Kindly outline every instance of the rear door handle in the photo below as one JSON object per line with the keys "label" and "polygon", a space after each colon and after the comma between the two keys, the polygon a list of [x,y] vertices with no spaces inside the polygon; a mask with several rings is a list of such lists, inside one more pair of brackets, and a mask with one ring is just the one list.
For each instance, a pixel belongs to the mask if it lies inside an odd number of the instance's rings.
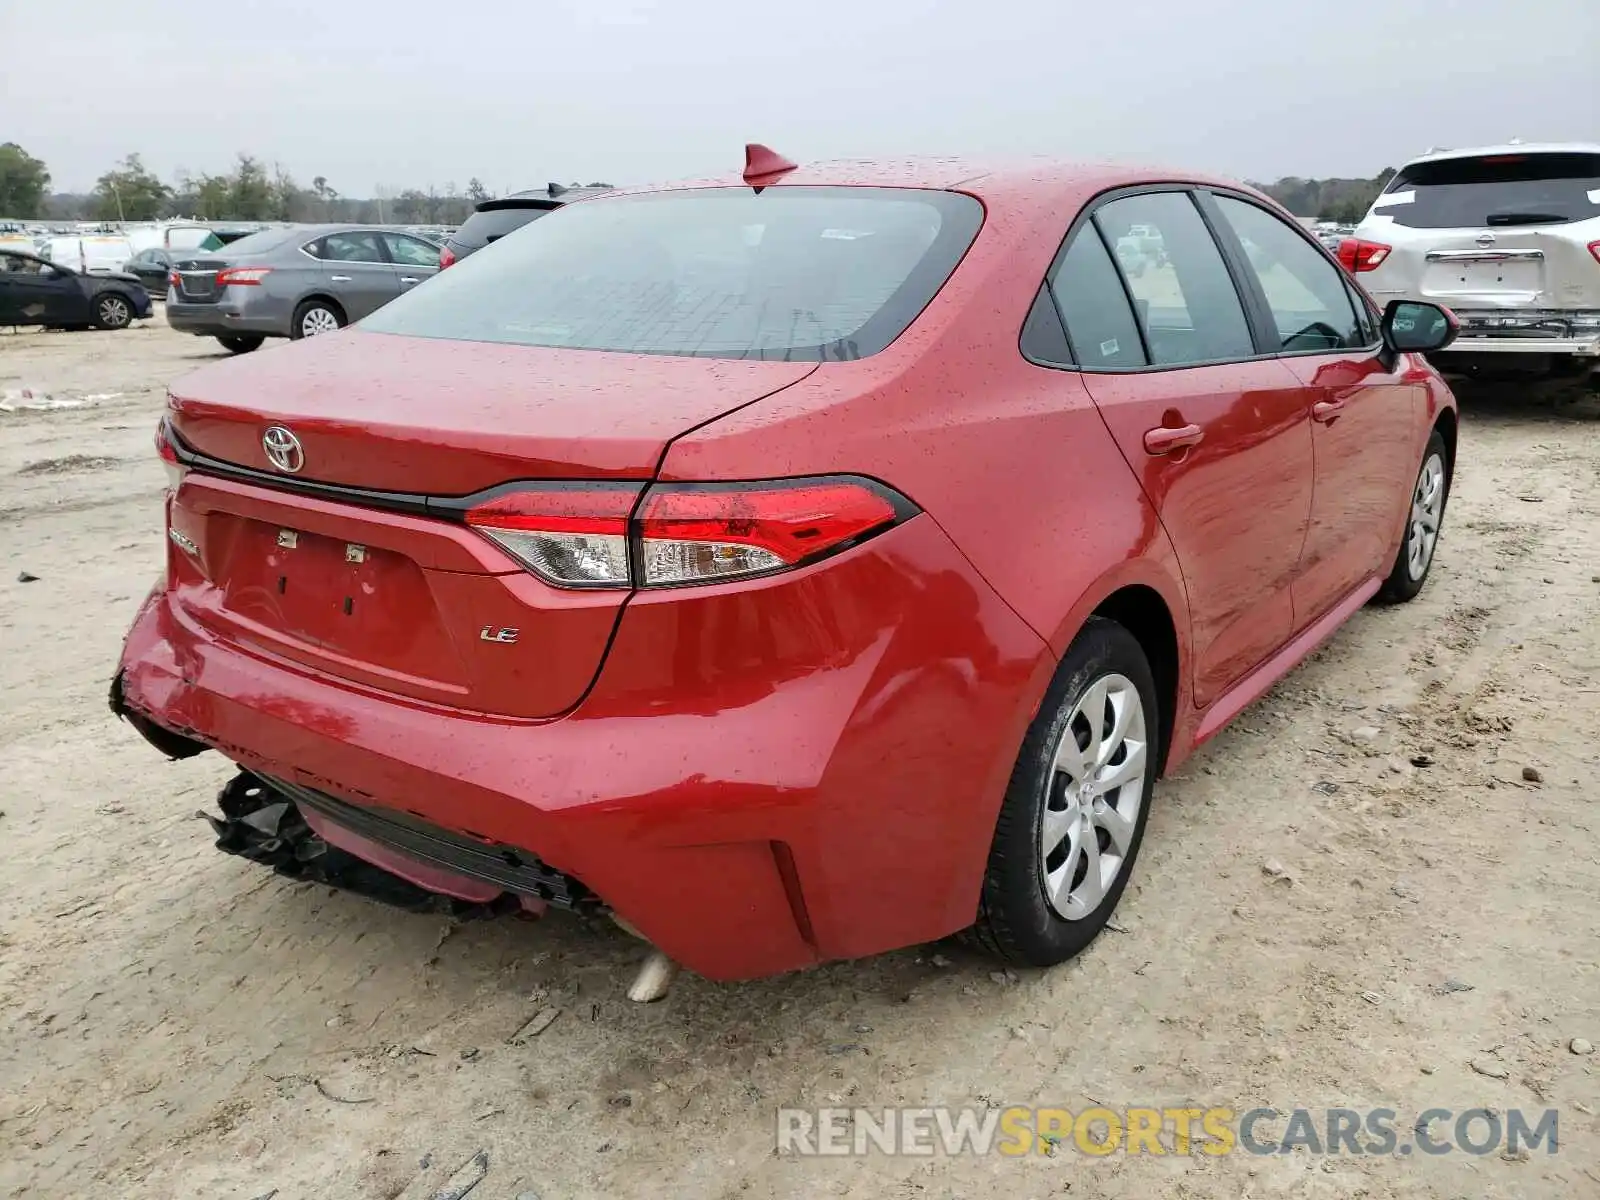
{"label": "rear door handle", "polygon": [[417,277],[400,277],[400,284],[415,284],[421,280]]}
{"label": "rear door handle", "polygon": [[1148,430],[1144,435],[1144,445],[1147,452],[1152,455],[1164,455],[1198,445],[1203,439],[1204,433],[1200,426],[1191,423],[1180,427],[1161,426]]}
{"label": "rear door handle", "polygon": [[1318,401],[1312,407],[1311,414],[1313,419],[1320,423],[1328,424],[1335,420],[1342,412],[1344,408],[1344,403],[1341,399],[1336,401]]}
{"label": "rear door handle", "polygon": [[332,275],[329,279],[333,282],[350,282],[352,277],[347,275]]}

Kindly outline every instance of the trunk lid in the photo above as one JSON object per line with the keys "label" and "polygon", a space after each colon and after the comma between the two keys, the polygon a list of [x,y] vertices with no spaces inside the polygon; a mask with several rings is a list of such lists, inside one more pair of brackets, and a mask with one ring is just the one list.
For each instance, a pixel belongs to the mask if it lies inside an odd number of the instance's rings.
{"label": "trunk lid", "polygon": [[1455,230],[1409,231],[1408,250],[1421,255],[1420,296],[1457,308],[1600,308],[1600,267],[1580,237],[1591,225],[1593,237],[1600,237],[1600,222],[1585,222],[1580,225],[1531,225]]}
{"label": "trunk lid", "polygon": [[[169,589],[182,612],[216,639],[362,687],[467,711],[517,718],[555,717],[576,704],[596,677],[627,591],[572,591],[547,585],[474,530],[430,512],[425,498],[458,497],[517,480],[576,478],[649,481],[672,437],[800,380],[818,364],[653,357],[425,340],[350,330],[206,367],[172,387],[171,427],[186,450],[254,473],[230,477],[225,466],[189,470],[170,502]],[[276,424],[294,432],[305,463],[292,477],[272,466],[263,447],[263,431]],[[277,479],[334,485],[334,489],[299,495],[276,486]],[[386,494],[370,504],[350,488]]]}
{"label": "trunk lid", "polygon": [[300,341],[272,352],[217,362],[172,385],[170,402],[177,431],[187,445],[209,456],[253,469],[273,471],[261,441],[268,425],[291,428],[303,448],[304,465],[294,478],[392,492],[458,497],[517,479],[651,478],[671,438],[803,379],[818,363],[655,356],[414,338],[355,330]]}
{"label": "trunk lid", "polygon": [[174,262],[174,271],[178,274],[177,298],[186,303],[206,303],[215,302],[221,294],[215,282],[218,271],[231,264],[226,260],[209,257],[180,259]]}

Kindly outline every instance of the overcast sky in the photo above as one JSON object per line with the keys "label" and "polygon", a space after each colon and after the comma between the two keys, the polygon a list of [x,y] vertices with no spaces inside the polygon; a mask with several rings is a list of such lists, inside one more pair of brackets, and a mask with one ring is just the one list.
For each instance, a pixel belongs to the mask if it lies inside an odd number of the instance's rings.
{"label": "overcast sky", "polygon": [[376,187],[464,185],[476,174],[494,191],[572,180],[637,183],[735,168],[746,140],[766,141],[794,159],[959,152],[1159,160],[1264,180],[1286,175],[1367,175],[1429,148],[1509,139],[1600,139],[1600,0],[1346,0],[1312,5],[1285,0],[766,0],[271,0],[202,5],[161,0],[0,0],[0,44],[5,50],[1,135],[48,162],[57,190],[88,190],[113,160],[135,150],[160,174],[226,170],[239,149],[282,164],[303,183],[320,174],[345,195],[370,196]]}

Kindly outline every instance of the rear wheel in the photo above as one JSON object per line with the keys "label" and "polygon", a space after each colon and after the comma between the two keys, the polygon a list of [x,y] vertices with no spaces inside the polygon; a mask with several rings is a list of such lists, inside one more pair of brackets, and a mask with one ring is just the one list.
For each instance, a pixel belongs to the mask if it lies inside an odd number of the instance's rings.
{"label": "rear wheel", "polygon": [[1153,676],[1140,644],[1123,626],[1102,618],[1092,618],[1070,647],[1027,734],[1000,813],[971,940],[1007,962],[1049,967],[1080,953],[1106,925],[1127,884],[1144,834],[1159,752],[1154,740],[1161,725]]}
{"label": "rear wheel", "polygon": [[1379,591],[1379,600],[1391,602],[1407,602],[1419,594],[1430,572],[1448,496],[1449,480],[1447,451],[1441,434],[1435,429],[1428,441],[1419,473],[1412,491],[1404,538],[1390,573]]}
{"label": "rear wheel", "polygon": [[250,352],[259,348],[265,340],[263,336],[249,335],[225,335],[215,338],[221,345],[230,352],[237,355]]}
{"label": "rear wheel", "polygon": [[101,293],[96,299],[94,308],[95,324],[101,328],[113,330],[126,328],[133,320],[133,307],[131,302],[126,296],[116,292]]}
{"label": "rear wheel", "polygon": [[346,324],[345,313],[331,301],[319,299],[303,301],[296,309],[291,324],[290,337],[296,340],[338,330]]}

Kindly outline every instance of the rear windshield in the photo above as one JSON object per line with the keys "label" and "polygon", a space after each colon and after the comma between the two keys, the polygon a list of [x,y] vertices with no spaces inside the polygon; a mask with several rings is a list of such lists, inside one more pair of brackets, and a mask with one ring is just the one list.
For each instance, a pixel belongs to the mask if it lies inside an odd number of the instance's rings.
{"label": "rear windshield", "polygon": [[1416,228],[1478,228],[1488,226],[1565,223],[1600,216],[1600,154],[1545,153],[1496,155],[1418,163],[1404,168],[1389,184],[1374,206],[1375,213],[1391,217],[1396,224]]}
{"label": "rear windshield", "polygon": [[168,230],[166,236],[167,248],[174,251],[197,250],[207,251],[220,249],[223,243],[211,230],[199,228],[182,228]]}
{"label": "rear windshield", "polygon": [[549,209],[521,208],[507,208],[473,213],[450,238],[457,244],[475,249],[514,231],[536,219],[548,214]]}
{"label": "rear windshield", "polygon": [[921,190],[777,186],[760,192],[729,188],[659,193],[595,200],[568,207],[509,239],[492,254],[476,255],[380,310],[362,324],[371,330],[416,336],[648,354],[807,361],[851,359],[878,352],[900,335],[943,285],[982,225],[982,207],[969,195]]}
{"label": "rear windshield", "polygon": [[262,254],[273,250],[291,240],[296,234],[296,229],[279,227],[256,232],[226,244],[226,249],[229,254]]}

